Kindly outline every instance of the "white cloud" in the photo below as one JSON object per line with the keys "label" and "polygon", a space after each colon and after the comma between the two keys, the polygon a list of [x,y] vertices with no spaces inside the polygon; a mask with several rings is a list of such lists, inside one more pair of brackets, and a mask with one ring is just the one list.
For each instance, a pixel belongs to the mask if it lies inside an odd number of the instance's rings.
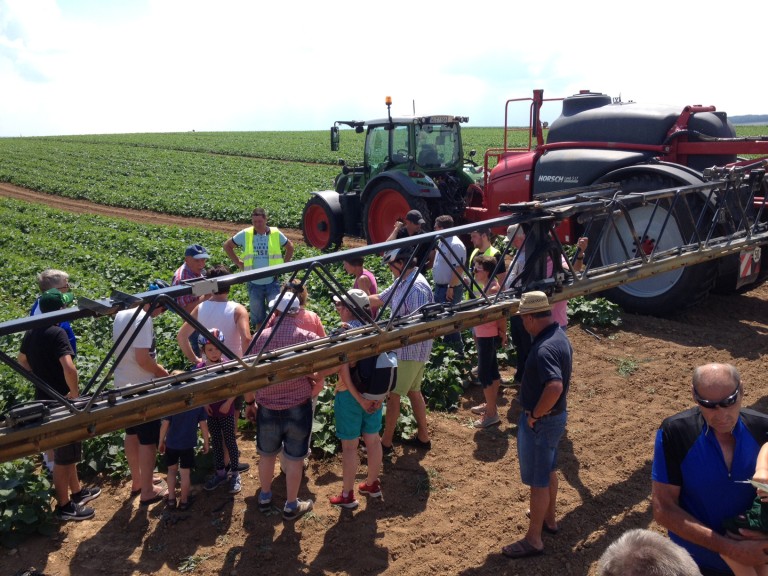
{"label": "white cloud", "polygon": [[[586,5],[558,0],[536,5],[494,0],[474,6],[450,0],[439,5],[395,0],[382,4],[345,0],[321,4],[315,2],[259,3],[250,1],[136,0],[128,3],[93,0],[0,0],[0,80],[4,89],[0,105],[0,135],[203,130],[269,130],[324,129],[337,119],[366,119],[384,114],[383,96],[392,95],[398,112],[410,112],[414,99],[417,111],[468,115],[473,126],[501,125],[507,98],[530,96],[533,88],[544,88],[546,97],[562,97],[584,88],[642,102],[714,105],[730,114],[766,113],[761,92],[754,82],[754,55],[760,53],[759,36],[723,22],[689,2],[647,1],[637,6],[599,0]],[[768,10],[761,5],[752,11],[755,22]]]}

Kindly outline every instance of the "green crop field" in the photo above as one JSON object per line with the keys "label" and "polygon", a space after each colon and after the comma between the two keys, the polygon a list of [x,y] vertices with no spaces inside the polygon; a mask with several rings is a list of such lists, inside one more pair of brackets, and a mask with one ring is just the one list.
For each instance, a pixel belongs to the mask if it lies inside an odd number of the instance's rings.
{"label": "green crop field", "polygon": [[[343,158],[348,164],[358,164],[362,158],[363,135],[344,129],[341,135],[341,150],[337,153],[330,152],[328,131],[131,134],[31,138],[0,138],[0,180],[42,192],[119,207],[146,209],[175,215],[246,223],[254,205],[261,205],[269,209],[271,222],[278,226],[299,228],[302,208],[313,191],[332,189],[335,176],[339,173],[338,159]],[[462,131],[465,155],[472,149],[477,151],[476,161],[481,162],[485,150],[503,146],[503,128],[466,128]],[[739,136],[756,136],[768,132],[766,126],[738,126]],[[527,146],[527,131],[508,133],[509,146]]]}
{"label": "green crop field", "polygon": [[[271,222],[278,226],[299,228],[302,208],[313,191],[331,189],[339,168],[336,164],[340,157],[352,165],[361,162],[363,135],[343,129],[339,153],[330,153],[328,131],[137,134],[0,139],[0,180],[42,192],[119,207],[146,209],[175,215],[245,223],[254,205],[261,205],[269,209]],[[480,162],[485,149],[501,147],[503,141],[503,128],[465,128],[463,132],[465,155],[475,148]],[[509,132],[509,145],[527,146],[527,132]],[[767,132],[763,126],[738,127],[739,136],[753,136]]]}
{"label": "green crop field", "polygon": [[[334,178],[341,169],[335,164],[340,157],[353,164],[361,161],[363,137],[350,129],[342,133],[342,151],[330,154],[328,132],[258,132],[224,133],[145,134],[36,138],[0,138],[0,181],[47,193],[119,207],[145,209],[182,216],[246,223],[254,206],[261,205],[269,210],[271,222],[278,226],[298,228],[303,207],[312,191],[332,189]],[[480,154],[488,147],[501,145],[503,131],[499,128],[468,129],[466,150],[473,148]]]}

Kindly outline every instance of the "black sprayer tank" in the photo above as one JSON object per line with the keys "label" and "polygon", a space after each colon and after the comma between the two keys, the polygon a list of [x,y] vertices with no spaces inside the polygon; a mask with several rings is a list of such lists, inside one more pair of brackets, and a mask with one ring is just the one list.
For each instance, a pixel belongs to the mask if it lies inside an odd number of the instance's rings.
{"label": "black sprayer tank", "polygon": [[[598,142],[660,145],[671,141],[668,135],[683,110],[682,107],[615,102],[607,95],[595,93],[582,93],[566,98],[563,102],[562,114],[550,126],[547,144],[569,142],[575,145],[567,149],[548,151],[537,163],[534,176],[534,195],[560,189],[588,185],[607,173],[616,169],[651,161],[657,153],[622,150],[620,146],[592,149],[578,147],[578,142]],[[735,131],[724,112],[703,112],[692,115],[686,131],[682,132],[692,143],[712,137],[735,137]],[[735,156],[728,155],[688,156],[688,166],[699,171],[714,165],[722,165],[736,160]]]}

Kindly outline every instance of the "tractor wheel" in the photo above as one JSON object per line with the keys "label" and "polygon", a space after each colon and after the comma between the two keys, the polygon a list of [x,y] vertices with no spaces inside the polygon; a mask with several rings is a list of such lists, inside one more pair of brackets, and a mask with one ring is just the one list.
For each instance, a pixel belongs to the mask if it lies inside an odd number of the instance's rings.
{"label": "tractor wheel", "polygon": [[315,195],[306,203],[302,217],[302,227],[304,240],[307,244],[323,251],[332,251],[337,250],[343,240],[343,217],[337,200],[335,207],[327,198]]}
{"label": "tractor wheel", "polygon": [[389,236],[393,229],[398,218],[404,219],[408,211],[413,210],[420,211],[426,223],[424,229],[431,229],[430,222],[430,215],[425,201],[418,198],[414,198],[409,195],[397,184],[391,181],[381,183],[373,189],[363,209],[363,223],[365,238],[369,244],[384,242]]}
{"label": "tractor wheel", "polygon": [[[628,312],[660,316],[668,315],[699,303],[709,294],[717,277],[717,262],[707,262],[700,264],[676,269],[605,291],[604,295]],[[683,212],[684,208],[676,208],[667,221],[671,206],[669,202],[662,200],[660,205],[654,209],[652,205],[642,206],[629,210],[637,233],[646,233],[642,242],[649,253],[658,240],[657,250],[665,250],[688,241],[692,233],[690,220]],[[610,264],[626,260],[626,250],[632,258],[635,245],[625,219],[618,219],[615,224],[600,235],[600,240],[594,248],[597,252],[595,259],[596,264]],[[624,192],[648,191],[672,187],[680,183],[655,175],[631,177],[620,183]],[[692,208],[693,214],[699,213],[697,209]]]}

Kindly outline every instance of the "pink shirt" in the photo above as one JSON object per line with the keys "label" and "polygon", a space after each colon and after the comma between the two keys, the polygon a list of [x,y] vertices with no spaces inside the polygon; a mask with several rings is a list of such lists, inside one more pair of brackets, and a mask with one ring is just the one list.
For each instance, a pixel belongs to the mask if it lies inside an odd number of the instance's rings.
{"label": "pink shirt", "polygon": [[[485,323],[477,326],[474,329],[474,333],[476,337],[483,337],[483,338],[499,336],[498,327],[498,323],[495,319],[494,321]],[[499,283],[494,278],[485,288],[486,291]]]}
{"label": "pink shirt", "polygon": [[[378,288],[376,279],[373,273],[366,269],[363,268],[362,275],[367,277],[369,279],[371,286],[371,295],[378,293]],[[378,311],[378,307],[371,306],[371,316],[375,319]],[[356,278],[354,283],[353,288],[359,288],[359,278]]]}

